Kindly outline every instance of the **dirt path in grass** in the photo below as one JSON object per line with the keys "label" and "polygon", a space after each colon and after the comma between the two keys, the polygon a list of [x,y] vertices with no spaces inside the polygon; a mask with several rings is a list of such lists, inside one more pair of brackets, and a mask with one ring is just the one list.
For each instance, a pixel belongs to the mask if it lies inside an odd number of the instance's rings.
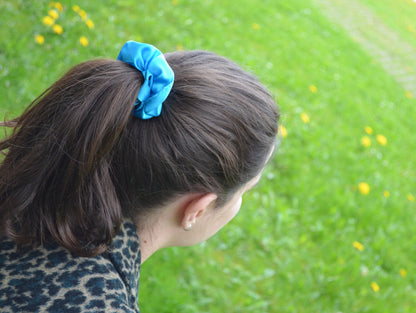
{"label": "dirt path in grass", "polygon": [[416,98],[416,49],[405,41],[393,30],[388,26],[370,9],[362,4],[355,0],[313,0],[319,9],[333,22],[344,28],[350,35],[357,42],[389,73],[402,85],[404,89]]}

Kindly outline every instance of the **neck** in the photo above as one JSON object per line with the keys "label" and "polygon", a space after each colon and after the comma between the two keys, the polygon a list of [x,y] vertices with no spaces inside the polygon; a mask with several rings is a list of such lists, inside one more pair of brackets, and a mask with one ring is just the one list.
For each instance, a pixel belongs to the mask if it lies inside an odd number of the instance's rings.
{"label": "neck", "polygon": [[143,231],[138,231],[139,241],[140,241],[141,259],[141,263],[143,263],[154,253],[158,250],[164,247],[163,246],[157,239],[161,237],[157,235],[157,232],[142,230]]}
{"label": "neck", "polygon": [[140,243],[141,255],[141,263],[143,263],[155,252],[163,248],[174,246],[190,245],[186,243],[189,241],[189,234],[183,230],[181,223],[181,218],[183,215],[183,209],[192,198],[192,195],[186,195],[181,197],[162,208],[155,209],[155,214],[148,216],[147,217],[145,222],[136,222],[136,231],[137,231]]}
{"label": "neck", "polygon": [[175,225],[172,214],[172,208],[164,208],[158,209],[158,213],[153,215],[147,216],[145,223],[140,223],[136,222],[136,228],[138,235],[140,244],[141,254],[141,263],[143,263],[153,254],[157,251],[163,248],[167,247],[172,246],[170,239],[174,238]]}

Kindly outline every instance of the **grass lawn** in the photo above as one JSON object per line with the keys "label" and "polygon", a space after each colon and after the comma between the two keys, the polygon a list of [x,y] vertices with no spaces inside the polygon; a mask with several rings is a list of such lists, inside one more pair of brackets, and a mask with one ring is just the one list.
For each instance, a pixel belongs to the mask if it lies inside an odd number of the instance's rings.
{"label": "grass lawn", "polygon": [[[227,56],[258,76],[276,96],[282,113],[282,123],[286,131],[281,147],[268,166],[258,187],[245,196],[243,207],[236,219],[208,242],[189,248],[171,248],[158,252],[143,265],[141,276],[140,307],[143,312],[345,312],[414,312],[416,305],[416,176],[415,95],[409,94],[343,29],[326,18],[312,0],[278,1],[274,0],[208,1],[181,0],[165,1],[104,0],[100,1],[61,1],[63,10],[56,21],[64,29],[60,36],[41,22],[51,8],[48,1],[0,1],[0,109],[2,118],[14,118],[39,94],[72,65],[96,57],[115,58],[123,43],[130,39],[151,43],[164,52],[180,49],[206,49]],[[360,0],[407,43],[416,48],[416,23],[416,2],[408,0]],[[84,19],[72,9],[76,4],[88,14]],[[36,43],[35,35],[43,35],[43,44]],[[83,35],[89,44],[83,47],[79,40]],[[89,18],[95,25],[90,29],[86,23]]]}

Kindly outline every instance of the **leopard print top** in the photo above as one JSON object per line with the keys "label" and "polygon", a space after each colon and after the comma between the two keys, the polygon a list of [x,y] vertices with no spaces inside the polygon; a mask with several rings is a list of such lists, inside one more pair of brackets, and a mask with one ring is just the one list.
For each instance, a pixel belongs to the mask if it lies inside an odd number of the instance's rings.
{"label": "leopard print top", "polygon": [[17,252],[15,243],[7,238],[0,238],[0,312],[60,312],[64,313],[93,312],[112,312],[135,313],[139,312],[138,303],[138,296],[141,255],[139,241],[134,224],[129,220],[125,220],[114,239],[108,252],[95,257],[86,258],[77,256],[57,245],[50,245],[29,250],[24,250]]}

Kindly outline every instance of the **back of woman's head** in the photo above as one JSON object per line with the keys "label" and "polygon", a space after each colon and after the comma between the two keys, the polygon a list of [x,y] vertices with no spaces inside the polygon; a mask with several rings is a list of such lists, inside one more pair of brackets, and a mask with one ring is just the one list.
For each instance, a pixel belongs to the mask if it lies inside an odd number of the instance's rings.
{"label": "back of woman's head", "polygon": [[217,193],[219,206],[223,205],[236,190],[258,174],[264,165],[273,147],[277,130],[278,112],[270,94],[256,79],[229,60],[209,52],[191,51],[170,53],[165,56],[175,75],[174,85],[163,106],[161,116],[146,120],[138,119],[130,113],[143,80],[142,74],[134,68],[120,61],[110,60],[87,61],[74,67],[40,96],[13,124],[13,133],[0,143],[0,149],[6,153],[0,168],[0,229],[20,245],[41,243],[52,240],[78,254],[88,256],[103,252],[108,246],[123,216],[133,217],[140,224],[146,223],[146,216],[178,196],[189,193]]}

